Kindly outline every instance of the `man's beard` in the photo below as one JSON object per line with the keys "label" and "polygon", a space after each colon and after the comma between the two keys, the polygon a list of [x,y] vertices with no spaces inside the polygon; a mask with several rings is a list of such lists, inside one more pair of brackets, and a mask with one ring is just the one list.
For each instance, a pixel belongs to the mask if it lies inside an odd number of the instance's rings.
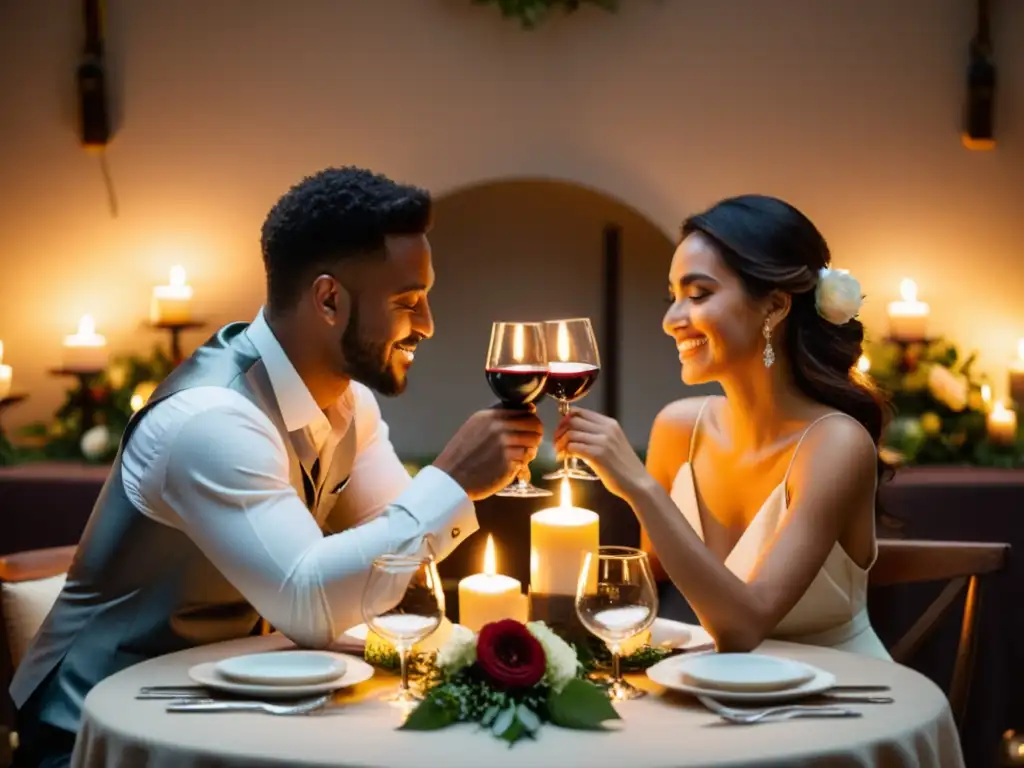
{"label": "man's beard", "polygon": [[[392,396],[400,394],[406,389],[407,377],[398,375],[392,363],[395,345],[365,340],[361,332],[357,301],[352,307],[348,324],[342,336],[341,347],[345,360],[347,375],[385,396]],[[410,339],[398,343],[415,344],[418,339]]]}

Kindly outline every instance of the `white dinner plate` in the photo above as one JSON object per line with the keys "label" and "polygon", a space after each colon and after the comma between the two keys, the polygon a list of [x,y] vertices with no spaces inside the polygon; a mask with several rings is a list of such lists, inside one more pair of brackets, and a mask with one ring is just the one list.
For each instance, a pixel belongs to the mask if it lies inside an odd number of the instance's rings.
{"label": "white dinner plate", "polygon": [[694,684],[686,673],[687,666],[698,660],[733,654],[719,654],[709,653],[690,656],[677,656],[666,659],[650,667],[646,671],[649,678],[660,685],[670,689],[693,695],[704,695],[722,701],[761,703],[792,700],[821,693],[835,686],[836,678],[832,673],[807,665],[802,665],[813,671],[813,676],[802,683],[786,688],[774,690],[727,690],[708,688]]}
{"label": "white dinner plate", "polygon": [[356,657],[345,654],[335,654],[345,660],[345,673],[336,679],[323,682],[298,685],[271,685],[240,682],[223,676],[217,669],[218,662],[205,662],[192,667],[188,673],[190,678],[200,685],[228,693],[265,699],[282,698],[301,698],[330,692],[358,684],[371,678],[374,673],[373,667]]}
{"label": "white dinner plate", "polygon": [[815,676],[815,669],[798,661],[754,653],[716,653],[696,656],[688,659],[678,667],[686,683],[707,690],[746,692],[778,691],[794,688],[807,682]]}
{"label": "white dinner plate", "polygon": [[328,682],[338,679],[346,672],[346,661],[342,656],[327,652],[294,650],[249,654],[224,659],[216,663],[216,670],[221,676],[238,682],[265,685],[304,685]]}

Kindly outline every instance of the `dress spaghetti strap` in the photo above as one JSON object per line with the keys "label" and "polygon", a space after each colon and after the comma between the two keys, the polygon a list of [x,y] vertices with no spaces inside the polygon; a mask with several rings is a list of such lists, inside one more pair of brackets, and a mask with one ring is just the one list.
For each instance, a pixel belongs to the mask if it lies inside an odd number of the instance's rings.
{"label": "dress spaghetti strap", "polygon": [[850,415],[840,411],[835,411],[823,415],[811,422],[804,430],[793,452],[783,480],[783,485],[788,487],[788,478],[798,452],[804,440],[812,429],[820,422],[830,417],[841,416],[856,421]]}
{"label": "dress spaghetti strap", "polygon": [[693,457],[698,433],[698,429],[702,415],[707,405],[711,398],[706,396],[699,410],[690,435],[688,451],[687,463],[692,464]]}

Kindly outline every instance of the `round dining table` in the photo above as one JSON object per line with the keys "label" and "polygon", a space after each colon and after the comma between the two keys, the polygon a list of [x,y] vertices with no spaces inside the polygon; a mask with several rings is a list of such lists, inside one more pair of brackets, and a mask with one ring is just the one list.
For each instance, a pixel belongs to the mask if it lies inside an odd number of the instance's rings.
{"label": "round dining table", "polygon": [[915,671],[896,664],[826,648],[774,641],[764,642],[761,653],[803,661],[835,674],[839,685],[889,685],[893,704],[851,704],[863,717],[836,719],[799,719],[741,725],[726,722],[689,696],[660,687],[644,675],[629,676],[631,681],[649,692],[646,697],[615,704],[621,718],[605,731],[579,731],[544,724],[534,739],[521,740],[512,747],[471,723],[428,732],[398,730],[405,713],[381,698],[397,686],[397,676],[378,670],[372,679],[337,693],[326,707],[311,714],[284,716],[255,713],[166,712],[167,700],[137,700],[142,686],[192,685],[188,672],[192,666],[237,655],[295,647],[281,635],[268,635],[195,648],[142,662],[102,681],[87,696],[72,762],[76,768],[252,768],[256,766],[349,766],[361,768],[503,768],[584,766],[588,768],[675,768],[683,766],[822,766],[962,768],[963,763],[958,736],[947,700],[937,686]]}

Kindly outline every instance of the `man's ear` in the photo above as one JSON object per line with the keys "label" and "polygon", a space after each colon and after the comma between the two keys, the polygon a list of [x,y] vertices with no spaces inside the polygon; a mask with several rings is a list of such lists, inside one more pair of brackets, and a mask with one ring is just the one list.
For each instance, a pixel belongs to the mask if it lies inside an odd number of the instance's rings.
{"label": "man's ear", "polygon": [[351,296],[347,288],[333,276],[328,274],[321,274],[314,281],[312,287],[312,298],[315,312],[330,325],[344,329],[348,324],[351,312]]}

